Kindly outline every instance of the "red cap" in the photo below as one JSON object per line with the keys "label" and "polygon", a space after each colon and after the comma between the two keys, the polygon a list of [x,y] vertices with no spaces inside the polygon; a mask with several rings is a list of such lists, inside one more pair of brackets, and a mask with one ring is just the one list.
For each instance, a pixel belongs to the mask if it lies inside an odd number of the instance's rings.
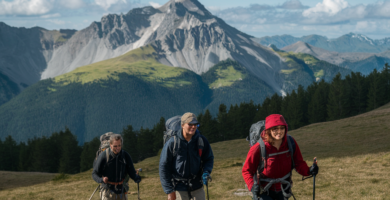
{"label": "red cap", "polygon": [[283,116],[279,114],[272,114],[267,117],[266,116],[265,125],[265,129],[269,129],[276,126],[281,126],[281,125],[286,127],[286,132],[287,134],[288,126]]}

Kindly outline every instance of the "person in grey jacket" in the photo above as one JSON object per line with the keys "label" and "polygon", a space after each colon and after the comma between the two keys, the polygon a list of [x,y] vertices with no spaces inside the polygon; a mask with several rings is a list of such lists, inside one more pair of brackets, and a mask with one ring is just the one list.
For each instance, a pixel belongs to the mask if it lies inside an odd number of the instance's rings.
{"label": "person in grey jacket", "polygon": [[137,183],[141,182],[141,177],[137,174],[130,156],[128,153],[121,149],[122,148],[123,140],[120,134],[113,134],[110,138],[110,147],[100,154],[94,164],[92,175],[93,178],[96,182],[101,184],[100,197],[102,200],[121,199],[127,199],[126,191],[123,186],[124,180],[127,174],[132,179]]}
{"label": "person in grey jacket", "polygon": [[[160,156],[159,170],[160,180],[164,191],[168,196],[168,200],[187,200],[191,199],[200,200],[205,200],[205,193],[203,189],[203,185],[208,184],[207,181],[213,168],[214,158],[212,150],[210,145],[206,138],[197,130],[198,121],[193,113],[185,113],[181,118],[181,131],[177,134],[176,141],[174,137],[171,138],[165,143]],[[175,148],[175,153],[173,152]]]}

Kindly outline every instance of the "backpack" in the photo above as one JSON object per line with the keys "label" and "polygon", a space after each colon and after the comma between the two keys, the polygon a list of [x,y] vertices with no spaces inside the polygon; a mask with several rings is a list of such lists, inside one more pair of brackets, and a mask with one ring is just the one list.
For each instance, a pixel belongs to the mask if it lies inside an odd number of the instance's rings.
{"label": "backpack", "polygon": [[[177,150],[176,149],[180,147],[180,139],[177,139],[177,135],[180,134],[181,128],[181,116],[175,116],[168,119],[165,124],[166,130],[165,132],[164,130],[163,143],[164,144],[168,141],[173,137],[174,139],[174,143],[173,154],[174,158],[177,154]],[[204,143],[202,137],[199,137],[198,140],[198,152],[200,157],[201,157],[204,146]],[[199,130],[195,130],[199,133],[200,133]]]}
{"label": "backpack", "polygon": [[[261,133],[265,130],[265,120],[262,120],[258,122],[253,124],[252,123],[250,130],[248,138],[247,136],[247,141],[249,141],[249,145],[252,147],[254,145],[258,142],[260,145],[260,162],[258,168],[258,172],[259,174],[263,172],[264,170],[266,159],[264,159],[268,157],[265,147],[265,143],[261,137]],[[291,155],[292,162],[292,166],[291,170],[293,170],[295,165],[293,157],[296,147],[293,137],[287,134],[287,139],[289,151]]]}
{"label": "backpack", "polygon": [[[98,150],[97,149],[96,156],[94,162],[93,166],[94,164],[95,166],[95,163],[98,157],[101,153],[107,149],[109,149],[110,145],[110,139],[111,135],[115,134],[112,132],[108,132],[100,136],[100,141],[101,143]],[[108,159],[108,155],[107,158]],[[108,160],[106,161],[108,162]]]}

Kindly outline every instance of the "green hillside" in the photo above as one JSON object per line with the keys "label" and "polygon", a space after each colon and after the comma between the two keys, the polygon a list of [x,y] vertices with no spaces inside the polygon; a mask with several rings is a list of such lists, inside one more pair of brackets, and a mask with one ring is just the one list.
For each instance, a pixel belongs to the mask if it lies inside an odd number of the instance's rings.
{"label": "green hillside", "polygon": [[8,76],[5,75],[0,72],[0,106],[5,103],[7,102],[21,92],[17,84],[10,80]]}
{"label": "green hillside", "polygon": [[[11,135],[18,142],[34,137],[49,136],[54,132],[62,131],[66,126],[76,135],[80,143],[87,141],[108,131],[119,132],[128,125],[132,125],[136,131],[142,127],[149,128],[162,117],[167,118],[187,112],[199,113],[208,108],[213,115],[217,113],[220,103],[228,106],[252,101],[256,104],[262,103],[264,99],[274,94],[273,89],[250,73],[240,64],[231,60],[222,61],[200,76],[191,71],[182,68],[166,66],[157,61],[157,54],[152,46],[147,46],[129,52],[121,56],[78,68],[73,71],[51,79],[41,81],[27,88],[19,95],[0,108],[0,138],[4,139],[7,135]],[[314,81],[314,73],[325,78],[329,77],[333,74],[327,68],[317,63],[311,64],[305,64],[303,60],[308,58],[298,58],[299,55],[289,55],[287,61],[293,72],[285,73],[288,81],[287,86],[288,91],[296,88],[298,84],[307,85]]]}
{"label": "green hillside", "polygon": [[226,60],[217,64],[213,67],[207,72],[201,75],[204,82],[209,85],[209,88],[213,90],[212,100],[206,108],[210,110],[212,114],[217,113],[219,105],[223,103],[228,106],[236,104],[240,104],[242,102],[249,102],[251,99],[254,103],[258,104],[262,103],[266,97],[273,95],[275,93],[271,87],[267,85],[267,84],[248,72],[246,68],[234,61],[230,60]]}
{"label": "green hillside", "polygon": [[333,78],[337,73],[341,73],[343,77],[351,73],[351,70],[343,68],[337,66],[324,61],[322,61],[311,55],[302,53],[285,52],[277,49],[274,49],[278,54],[284,58],[286,63],[287,63],[288,69],[284,69],[280,71],[284,77],[285,81],[284,85],[284,89],[289,92],[296,88],[300,84],[305,87],[316,81],[323,79],[327,82],[331,82]]}
{"label": "green hillside", "polygon": [[[390,139],[390,124],[385,122],[390,118],[390,103],[380,108],[360,115],[340,120],[313,124],[289,132],[297,142],[306,162],[311,165],[313,157],[318,157],[319,173],[316,179],[316,199],[328,200],[333,199],[389,199],[387,193],[390,182],[390,173],[388,169],[390,161],[390,147],[387,143]],[[27,185],[19,186],[18,182],[26,180],[21,176],[13,176],[13,180],[9,178],[12,172],[3,172],[2,174],[9,182],[0,181],[0,188],[4,188],[0,193],[0,199],[88,199],[98,184],[91,179],[91,170],[83,173],[69,176],[57,176],[58,178],[43,183],[43,178],[41,184],[31,183]],[[211,144],[215,158],[214,168],[211,175],[213,179],[209,187],[210,199],[243,199],[250,200],[250,196],[236,196],[235,193],[240,190],[245,191],[245,185],[241,173],[242,165],[249,149],[248,142],[243,139],[238,139]],[[134,167],[143,169],[141,175],[143,179],[140,185],[140,199],[167,199],[161,187],[158,172],[158,164],[159,158],[155,156],[138,163]],[[296,199],[307,200],[312,199],[312,179],[301,181],[301,176],[293,171],[293,192]],[[130,181],[130,192],[129,199],[137,199],[137,185]],[[95,193],[94,200],[99,198]],[[42,177],[41,173],[36,176]]]}
{"label": "green hillside", "polygon": [[50,136],[53,132],[63,130],[66,125],[72,132],[76,134],[80,142],[88,141],[102,133],[110,131],[119,132],[125,127],[130,124],[137,129],[151,126],[162,116],[166,118],[188,111],[199,113],[211,100],[211,91],[198,75],[188,70],[166,66],[156,63],[152,47],[145,47],[128,53],[119,57],[79,68],[71,72],[52,79],[41,81],[25,89],[22,93],[0,108],[0,119],[1,139],[10,134],[16,141],[24,141],[33,137]]}
{"label": "green hillside", "polygon": [[76,82],[82,84],[111,79],[119,81],[119,74],[124,73],[134,75],[145,81],[155,83],[167,87],[171,87],[187,85],[191,84],[191,82],[187,81],[184,76],[179,76],[188,71],[182,68],[175,68],[164,65],[156,61],[157,54],[151,45],[149,45],[129,52],[121,56],[96,63],[78,68],[68,73],[55,77],[54,81],[63,85]]}

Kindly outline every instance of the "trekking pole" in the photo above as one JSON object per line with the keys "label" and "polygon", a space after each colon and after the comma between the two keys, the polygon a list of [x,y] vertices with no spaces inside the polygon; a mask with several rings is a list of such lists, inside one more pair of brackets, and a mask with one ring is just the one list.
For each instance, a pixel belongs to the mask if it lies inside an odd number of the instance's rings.
{"label": "trekking pole", "polygon": [[[140,196],[139,183],[137,183],[138,193],[137,191],[138,195],[138,200],[140,200]],[[139,174],[139,172],[142,172],[142,168],[140,168],[137,170],[137,174]]]}
{"label": "trekking pole", "polygon": [[100,185],[98,185],[95,190],[92,194],[89,200],[91,200],[93,196],[96,192],[98,189]]}
{"label": "trekking pole", "polygon": [[[213,182],[212,181],[212,179],[210,175],[207,177],[207,179],[208,181],[206,185],[207,193],[207,200],[209,200],[209,196],[208,187],[209,182]],[[209,181],[209,180],[210,180],[211,181]]]}
{"label": "trekking pole", "polygon": [[[316,175],[313,175],[313,200],[315,200],[315,181]],[[314,166],[314,164],[317,165],[317,160],[315,156],[313,163]]]}

